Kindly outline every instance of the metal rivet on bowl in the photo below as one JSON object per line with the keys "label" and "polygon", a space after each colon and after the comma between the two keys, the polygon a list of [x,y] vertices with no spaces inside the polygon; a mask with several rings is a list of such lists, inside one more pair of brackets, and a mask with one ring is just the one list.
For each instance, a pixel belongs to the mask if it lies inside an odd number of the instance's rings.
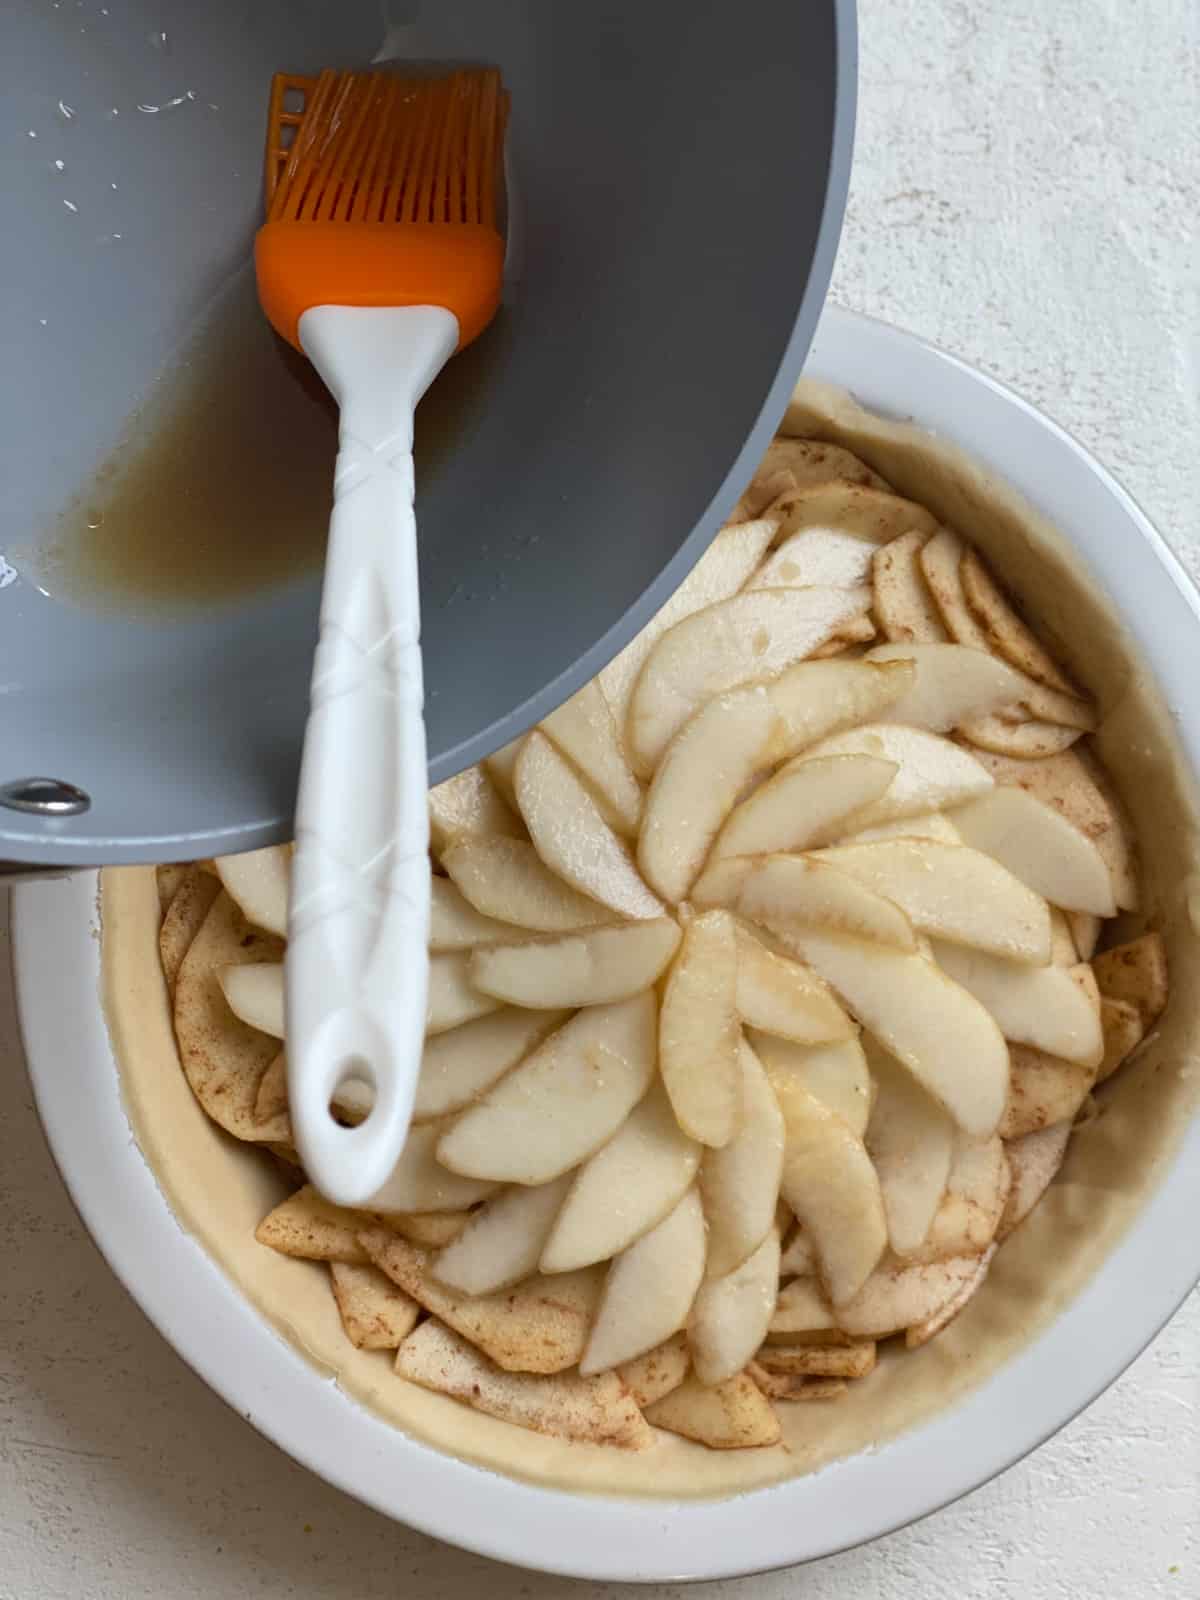
{"label": "metal rivet on bowl", "polygon": [[11,781],[0,786],[0,805],[15,811],[51,818],[74,816],[88,812],[91,804],[90,796],[82,789],[66,781],[43,777],[31,777]]}

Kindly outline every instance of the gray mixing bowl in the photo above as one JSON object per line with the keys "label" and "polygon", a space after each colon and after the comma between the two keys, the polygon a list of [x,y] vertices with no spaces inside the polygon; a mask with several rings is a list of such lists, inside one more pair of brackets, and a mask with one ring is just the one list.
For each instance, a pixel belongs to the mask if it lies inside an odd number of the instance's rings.
{"label": "gray mixing bowl", "polygon": [[[112,6],[7,6],[0,28],[0,170],[10,221],[0,275],[7,325],[0,581],[0,784],[39,775],[70,781],[91,796],[89,811],[53,818],[0,805],[0,857],[64,865],[193,857],[256,847],[288,836],[314,637],[319,543],[335,441],[329,412],[263,333],[244,266],[260,208],[260,150],[270,72],[366,63],[385,34],[378,5],[354,0],[127,0]],[[443,0],[388,7],[393,49],[412,58],[497,61],[512,91],[514,274],[499,322],[437,382],[418,418],[418,492],[431,780],[443,779],[513,736],[591,676],[648,618],[704,548],[768,440],[803,360],[827,288],[845,197],[853,130],[853,0],[744,0],[738,4]],[[120,486],[149,462],[139,497]]]}

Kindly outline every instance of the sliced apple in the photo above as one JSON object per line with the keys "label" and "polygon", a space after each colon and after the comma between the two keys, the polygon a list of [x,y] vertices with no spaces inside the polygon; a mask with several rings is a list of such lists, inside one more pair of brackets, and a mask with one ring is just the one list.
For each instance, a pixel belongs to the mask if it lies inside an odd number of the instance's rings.
{"label": "sliced apple", "polygon": [[1101,1024],[1104,1041],[1104,1056],[1097,1074],[1097,1081],[1102,1082],[1115,1073],[1145,1036],[1145,1029],[1138,1009],[1127,1001],[1101,996]]}
{"label": "sliced apple", "polygon": [[778,532],[778,520],[759,517],[756,511],[754,519],[723,528],[667,602],[624,649],[599,673],[599,684],[612,711],[621,739],[626,740],[629,707],[638,675],[655,644],[670,628],[691,614],[735,595],[751,576]]}
{"label": "sliced apple", "polygon": [[618,1255],[610,1265],[588,1341],[580,1362],[580,1374],[585,1377],[631,1361],[662,1342],[684,1326],[704,1273],[706,1250],[705,1220],[698,1195],[693,1187],[661,1222]]}
{"label": "sliced apple", "polygon": [[876,551],[873,561],[874,611],[882,632],[889,640],[906,643],[942,642],[947,638],[946,630],[920,567],[920,553],[930,536],[921,530],[912,530],[894,539]]}
{"label": "sliced apple", "polygon": [[899,819],[843,835],[838,842],[846,844],[866,844],[888,839],[905,838],[928,839],[947,844],[962,843],[962,838],[954,826],[944,814],[935,811]]}
{"label": "sliced apple", "polygon": [[685,618],[659,640],[641,670],[630,706],[628,733],[634,767],[644,775],[651,774],[673,736],[704,702],[745,683],[771,679],[810,654],[870,604],[867,589],[808,588],[748,591]]}
{"label": "sliced apple", "polygon": [[436,1154],[438,1141],[446,1131],[446,1123],[432,1122],[410,1128],[402,1153],[387,1180],[371,1198],[368,1209],[379,1214],[463,1210],[492,1194],[497,1186],[489,1181],[460,1175],[447,1170],[438,1162]]}
{"label": "sliced apple", "polygon": [[1089,1066],[1080,1065],[1023,1045],[1013,1045],[1010,1051],[1011,1067],[1009,1095],[998,1132],[1005,1139],[1015,1139],[1065,1121],[1069,1124],[1079,1112],[1096,1080],[1096,1070]]}
{"label": "sliced apple", "polygon": [[737,930],[737,1010],[743,1024],[806,1046],[852,1038],[857,1031],[853,1022],[839,1006],[826,985],[806,967],[772,952],[743,927]]}
{"label": "sliced apple", "polygon": [[[1000,1030],[984,1006],[927,957],[836,934],[804,930],[789,932],[789,942],[841,996],[854,1015],[947,1111],[962,1131],[979,1138],[989,1137],[997,1127],[1008,1092],[1009,1054]],[[1022,972],[1052,969],[1013,968]]]}
{"label": "sliced apple", "polygon": [[627,761],[615,719],[598,680],[593,679],[542,722],[541,729],[575,765],[592,786],[605,819],[618,831],[630,837],[636,837],[642,809],[642,790]]}
{"label": "sliced apple", "polygon": [[586,931],[541,941],[501,945],[476,950],[470,958],[469,979],[477,991],[525,1008],[577,1007],[608,1003],[630,997],[652,987],[672,959],[681,937],[679,927],[670,917]]}
{"label": "sliced apple", "polygon": [[1074,727],[1037,720],[1013,720],[997,715],[966,719],[961,726],[961,735],[975,747],[1022,760],[1039,760],[1061,754],[1080,738],[1080,730]]}
{"label": "sliced apple", "polygon": [[808,751],[809,758],[837,755],[864,754],[894,762],[900,770],[882,796],[847,820],[847,831],[856,831],[904,817],[956,807],[989,791],[994,786],[989,773],[969,752],[936,734],[908,726],[877,723],[864,725],[822,740]]}
{"label": "sliced apple", "polygon": [[514,768],[514,788],[519,809],[542,861],[570,886],[624,917],[648,919],[661,916],[665,908],[641,878],[627,843],[611,829],[581,778],[545,735],[535,730],[526,737]]}
{"label": "sliced apple", "polygon": [[565,1271],[615,1257],[661,1221],[675,1207],[694,1181],[700,1162],[701,1146],[680,1130],[661,1081],[657,1081],[616,1134],[580,1168],[545,1240],[540,1259],[541,1270],[548,1273]]}
{"label": "sliced apple", "polygon": [[954,810],[953,822],[965,842],[995,858],[1014,875],[1056,906],[1105,918],[1116,914],[1112,883],[1106,864],[1093,842],[1082,831],[1052,807],[1021,788],[998,786],[987,794]]}
{"label": "sliced apple", "polygon": [[385,1229],[365,1229],[358,1237],[374,1264],[424,1307],[508,1371],[558,1374],[579,1362],[601,1290],[601,1275],[596,1268],[548,1279],[536,1274],[513,1288],[491,1295],[467,1296],[449,1288],[432,1275],[430,1254]]}
{"label": "sliced apple", "polygon": [[955,1319],[980,1289],[985,1281],[997,1247],[994,1243],[981,1255],[975,1258],[976,1268],[961,1284],[952,1296],[944,1302],[934,1315],[921,1322],[909,1326],[905,1333],[905,1349],[910,1350],[919,1348],[938,1334]]}
{"label": "sliced apple", "polygon": [[783,1161],[784,1127],[779,1106],[764,1069],[750,1046],[743,1041],[738,1052],[742,1075],[741,1119],[733,1137],[722,1148],[706,1150],[701,1163],[700,1188],[708,1230],[708,1272],[718,1278],[734,1270],[756,1250],[774,1225]]}
{"label": "sliced apple", "polygon": [[996,1234],[997,1242],[1001,1242],[1031,1213],[1053,1180],[1063,1162],[1071,1134],[1071,1122],[1065,1121],[1009,1142],[1006,1148],[1012,1179],[1007,1201]]}
{"label": "sliced apple", "polygon": [[773,1316],[779,1283],[780,1245],[778,1232],[773,1228],[760,1246],[740,1267],[720,1278],[709,1278],[699,1289],[692,1308],[689,1326],[689,1342],[695,1374],[701,1383],[712,1387],[741,1372],[762,1344]]}
{"label": "sliced apple", "polygon": [[[964,845],[914,839],[897,839],[825,849],[808,858],[833,865],[903,911],[913,927],[925,933],[1025,962],[1044,963],[1050,960],[1050,915],[1046,901],[990,855]],[[743,893],[743,904],[754,886],[752,877]]]}
{"label": "sliced apple", "polygon": [[223,967],[217,974],[227,1003],[236,1016],[253,1028],[279,1039],[285,1039],[284,964],[271,962]]}
{"label": "sliced apple", "polygon": [[288,903],[292,847],[284,845],[216,858],[215,865],[218,877],[247,920],[256,926],[283,937],[287,936]]}
{"label": "sliced apple", "polygon": [[622,1364],[617,1370],[620,1379],[627,1387],[639,1407],[646,1408],[680,1386],[688,1374],[690,1362],[686,1333],[682,1330],[632,1362]]}
{"label": "sliced apple", "polygon": [[578,1165],[611,1138],[650,1086],[656,1062],[656,1002],[651,993],[633,999],[581,1011],[489,1090],[482,1101],[464,1112],[439,1142],[438,1159],[451,1170],[469,1176],[529,1184],[543,1183]]}
{"label": "sliced apple", "polygon": [[760,1448],[778,1444],[782,1430],[770,1402],[749,1376],[741,1373],[719,1385],[707,1387],[694,1375],[689,1375],[679,1387],[646,1409],[645,1420],[655,1427],[677,1434],[713,1449]]}
{"label": "sliced apple", "polygon": [[474,1213],[461,1233],[432,1260],[431,1269],[435,1277],[449,1288],[473,1296],[493,1293],[527,1278],[536,1271],[542,1251],[574,1177],[569,1172],[548,1183],[530,1187],[515,1185],[500,1192]]}
{"label": "sliced apple", "polygon": [[737,949],[734,923],[726,911],[713,911],[694,919],[687,926],[679,952],[664,989],[659,1030],[659,1066],[678,1124],[689,1137],[714,1148],[727,1144],[736,1131],[742,1098],[743,1067],[739,1057],[737,1014]]}
{"label": "sliced apple", "polygon": [[796,1277],[780,1289],[769,1330],[770,1339],[829,1333],[836,1328],[833,1312],[825,1292],[815,1276]]}
{"label": "sliced apple", "polygon": [[830,837],[836,823],[883,795],[898,771],[897,764],[867,755],[848,755],[815,759],[800,757],[786,765],[733,811],[714,842],[709,859],[710,866],[723,858],[799,851]]}
{"label": "sliced apple", "polygon": [[995,1020],[1006,1039],[1028,1045],[1068,1060],[1095,1067],[1104,1055],[1098,1007],[1091,1003],[1070,969],[1053,966],[1034,967],[941,941],[935,941],[935,957],[945,973],[980,1002]]}
{"label": "sliced apple", "polygon": [[953,1301],[976,1276],[980,1257],[970,1256],[924,1265],[911,1265],[887,1256],[871,1276],[855,1299],[837,1310],[837,1325],[847,1333],[857,1337],[884,1338],[911,1326],[928,1322]]}
{"label": "sliced apple", "polygon": [[426,1121],[443,1117],[472,1103],[568,1018],[567,1011],[531,1011],[503,1008],[453,1030],[426,1040],[414,1104],[414,1121]]}
{"label": "sliced apple", "polygon": [[924,1240],[907,1258],[915,1263],[935,1262],[972,1254],[981,1255],[993,1242],[1012,1184],[1005,1149],[999,1137],[981,1141],[959,1140],[951,1166],[945,1194]]}
{"label": "sliced apple", "polygon": [[397,1352],[395,1371],[400,1377],[439,1394],[446,1395],[494,1418],[541,1434],[596,1445],[638,1450],[651,1447],[655,1438],[626,1387],[615,1373],[585,1379],[568,1372],[548,1376],[502,1370],[437,1318],[429,1318],[407,1337]]}
{"label": "sliced apple", "polygon": [[945,1193],[955,1148],[955,1128],[946,1112],[907,1071],[868,1036],[866,1050],[878,1094],[864,1140],[879,1180],[892,1252],[902,1257],[916,1250],[925,1241]]}
{"label": "sliced apple", "polygon": [[512,941],[517,931],[511,925],[483,915],[465,898],[450,879],[432,875],[431,880],[431,901],[429,947],[435,953],[468,950],[476,946]]}
{"label": "sliced apple", "polygon": [[[797,1082],[843,1120],[855,1135],[862,1138],[871,1114],[874,1091],[871,1074],[863,1047],[855,1037],[833,1043],[806,1045],[752,1031],[748,1038],[774,1083],[784,1078]],[[799,1272],[801,1266],[795,1265],[791,1270]]]}
{"label": "sliced apple", "polygon": [[1094,959],[1094,970],[1100,993],[1111,999],[1127,1001],[1137,1008],[1144,1028],[1149,1030],[1167,1004],[1169,985],[1165,944],[1160,933],[1152,932],[1108,950]]}
{"label": "sliced apple", "polygon": [[430,1036],[450,1030],[496,1010],[500,1002],[476,989],[471,982],[469,952],[434,954],[429,960],[428,1002],[426,1035]]}
{"label": "sliced apple", "polygon": [[476,764],[431,789],[428,798],[431,845],[438,854],[456,838],[469,835],[524,837],[525,829],[483,767]]}
{"label": "sliced apple", "polygon": [[943,643],[890,643],[874,647],[864,659],[872,661],[913,660],[916,678],[911,689],[891,706],[880,720],[920,727],[934,733],[948,733],[968,718],[989,715],[1019,700],[1026,680],[1011,667],[980,650],[949,642]]}
{"label": "sliced apple", "polygon": [[826,929],[911,951],[915,946],[912,924],[896,903],[886,899],[837,866],[813,856],[774,855],[757,862],[745,876],[737,906],[748,917],[769,927]]}
{"label": "sliced apple", "polygon": [[835,1308],[854,1298],[877,1264],[887,1244],[887,1228],[878,1178],[863,1144],[844,1121],[789,1075],[770,1079],[784,1120],[785,1138],[781,1193],[813,1243],[821,1279]]}
{"label": "sliced apple", "polygon": [[648,792],[638,846],[638,863],[646,879],[665,900],[676,903],[685,899],[717,835],[746,786],[769,764],[773,732],[777,720],[765,687],[758,685],[718,695],[687,721],[667,746]]}
{"label": "sliced apple", "polygon": [[978,555],[970,549],[964,550],[959,569],[959,577],[965,601],[987,640],[989,648],[1009,661],[1025,674],[1061,693],[1076,696],[1078,692],[1045,648],[1019,616]]}
{"label": "sliced apple", "polygon": [[442,853],[442,864],[466,899],[483,915],[538,932],[556,933],[603,925],[615,920],[612,912],[566,885],[539,857],[533,845],[523,840],[488,836],[456,838]]}

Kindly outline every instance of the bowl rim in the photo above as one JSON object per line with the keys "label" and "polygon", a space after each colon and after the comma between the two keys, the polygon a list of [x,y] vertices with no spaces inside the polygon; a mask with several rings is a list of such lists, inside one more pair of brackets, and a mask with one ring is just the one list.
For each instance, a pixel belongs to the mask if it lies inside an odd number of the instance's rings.
{"label": "bowl rim", "polygon": [[[1139,1355],[1200,1279],[1200,1242],[1192,1225],[1200,1202],[1200,1118],[1192,1119],[1154,1192],[1096,1274],[1042,1334],[957,1404],[877,1448],[802,1476],[721,1500],[676,1501],[581,1494],[529,1484],[455,1459],[400,1432],[345,1396],[260,1316],[171,1212],[130,1132],[101,1005],[96,873],[23,886],[15,891],[13,951],[19,1016],[37,1106],[56,1162],[79,1213],[111,1267],[159,1331],[206,1382],[260,1432],[327,1481],[383,1513],[478,1554],[564,1576],[611,1581],[682,1581],[742,1576],[828,1556],[900,1528],[970,1492],[1038,1446],[1092,1401]],[[1106,587],[1178,717],[1178,737],[1194,774],[1200,773],[1200,681],[1189,675],[1184,640],[1200,621],[1200,599],[1170,550],[1129,495],[1066,432],[988,376],[904,332],[856,314],[829,308],[815,339],[809,373],[848,386],[869,406],[895,415],[908,408],[895,397],[922,396],[920,423],[954,440],[1006,478],[1049,486],[1040,499]],[[182,1300],[175,1286],[186,1271],[191,1293]],[[1088,1336],[1099,1322],[1104,1341]]]}

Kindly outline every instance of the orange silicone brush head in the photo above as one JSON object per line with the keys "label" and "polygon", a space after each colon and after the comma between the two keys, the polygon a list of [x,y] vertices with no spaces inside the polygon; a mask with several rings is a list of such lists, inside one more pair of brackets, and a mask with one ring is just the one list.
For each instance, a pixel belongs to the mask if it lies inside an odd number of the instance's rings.
{"label": "orange silicone brush head", "polygon": [[267,219],[256,238],[255,259],[260,301],[275,330],[300,349],[298,322],[305,311],[316,305],[387,306],[430,305],[445,307],[459,319],[461,349],[488,325],[499,304],[504,246],[495,221],[508,99],[496,71],[479,69],[437,78],[408,79],[389,72],[323,72],[315,79],[278,74],[272,82],[266,146],[265,177]]}

